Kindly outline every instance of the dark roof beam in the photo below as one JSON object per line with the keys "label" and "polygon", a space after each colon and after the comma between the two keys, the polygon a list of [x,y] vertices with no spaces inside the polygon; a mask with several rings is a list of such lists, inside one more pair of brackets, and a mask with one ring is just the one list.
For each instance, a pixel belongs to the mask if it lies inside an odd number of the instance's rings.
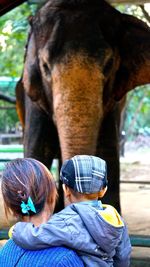
{"label": "dark roof beam", "polygon": [[[8,0],[0,0],[0,16],[6,13],[12,9],[18,6],[24,2],[28,2],[28,4],[43,4],[47,1],[45,0],[10,0],[12,1]],[[114,4],[129,4],[142,5],[146,3],[150,3],[150,0],[107,0],[109,3]]]}
{"label": "dark roof beam", "polygon": [[1,0],[0,3],[0,16],[6,13],[12,9],[16,7],[26,1],[27,0],[11,0],[13,1],[7,0]]}

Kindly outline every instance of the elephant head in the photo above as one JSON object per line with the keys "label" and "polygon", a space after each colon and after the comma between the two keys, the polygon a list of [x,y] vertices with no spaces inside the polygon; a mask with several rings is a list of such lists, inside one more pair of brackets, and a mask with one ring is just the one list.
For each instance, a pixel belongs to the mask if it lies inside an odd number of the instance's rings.
{"label": "elephant head", "polygon": [[[36,105],[37,109],[41,108],[49,118],[50,122],[48,132],[52,132],[54,127],[58,133],[61,150],[62,161],[76,154],[100,154],[99,143],[104,142],[98,138],[105,137],[109,131],[109,126],[105,127],[104,121],[111,117],[117,104],[116,104],[125,94],[136,86],[150,82],[150,28],[143,22],[132,16],[122,14],[103,0],[49,0],[38,12],[32,20],[31,25],[31,30],[25,59],[25,63],[23,77],[23,81],[26,94],[29,96],[31,104]],[[26,128],[25,140],[31,137],[28,126]],[[26,155],[37,156],[30,152],[30,147],[28,146]],[[101,128],[104,123],[105,132],[101,135]],[[114,127],[116,127],[116,120],[113,121]],[[112,119],[108,120],[107,125]]]}

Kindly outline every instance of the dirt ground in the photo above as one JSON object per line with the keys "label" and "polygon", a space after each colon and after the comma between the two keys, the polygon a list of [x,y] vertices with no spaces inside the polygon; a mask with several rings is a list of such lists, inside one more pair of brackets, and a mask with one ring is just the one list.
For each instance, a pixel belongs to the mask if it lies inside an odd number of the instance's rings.
{"label": "dirt ground", "polygon": [[[121,179],[125,182],[120,184],[121,194],[120,199],[121,197],[121,204],[122,214],[128,226],[129,234],[142,235],[150,236],[150,147],[143,148],[139,148],[128,144],[125,151],[125,157],[120,158],[121,168]],[[137,266],[142,266],[142,267],[146,266],[150,267],[150,248],[134,247],[132,249],[132,257],[138,259],[146,257],[148,260],[145,266],[145,263]],[[135,181],[137,183],[126,183],[131,181]],[[142,181],[144,183],[139,183]]]}
{"label": "dirt ground", "polygon": [[[121,180],[125,181],[125,182],[129,181],[133,181],[138,182],[133,184],[129,183],[121,183],[120,187],[121,191],[121,200],[122,214],[126,221],[128,225],[130,234],[137,234],[150,235],[150,197],[149,199],[150,193],[150,149],[140,150],[142,149],[134,151],[128,151],[125,153],[125,157],[120,159],[121,165]],[[144,184],[139,184],[141,180]]]}

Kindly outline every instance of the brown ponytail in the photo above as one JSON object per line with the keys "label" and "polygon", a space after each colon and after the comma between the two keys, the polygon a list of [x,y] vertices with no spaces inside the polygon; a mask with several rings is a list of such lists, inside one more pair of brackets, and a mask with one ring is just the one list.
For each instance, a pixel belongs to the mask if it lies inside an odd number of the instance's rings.
{"label": "brown ponytail", "polygon": [[[36,214],[41,212],[46,202],[48,202],[51,208],[51,212],[53,212],[57,196],[56,186],[53,178],[49,170],[40,162],[34,159],[28,158],[22,159],[17,159],[7,163],[4,171],[2,177],[2,181],[1,185],[4,202],[6,216],[11,212],[18,216],[23,216],[21,205],[22,202],[27,203],[29,197],[31,198],[34,204],[36,210]],[[33,215],[33,213],[29,211],[29,215]]]}

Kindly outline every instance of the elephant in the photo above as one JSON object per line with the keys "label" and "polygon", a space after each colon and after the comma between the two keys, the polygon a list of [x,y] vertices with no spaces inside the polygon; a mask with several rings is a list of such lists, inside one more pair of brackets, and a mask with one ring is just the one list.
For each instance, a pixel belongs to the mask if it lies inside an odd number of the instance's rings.
{"label": "elephant", "polygon": [[[25,157],[33,157],[43,162],[46,166],[50,167],[53,159],[58,158],[61,162],[77,154],[90,154],[99,156],[106,160],[108,167],[108,176],[109,184],[105,202],[113,205],[120,211],[119,186],[119,177],[120,173],[119,160],[119,134],[120,112],[120,101],[129,91],[140,85],[150,83],[150,28],[143,22],[133,16],[121,13],[109,4],[103,0],[49,0],[30,20],[30,31],[26,48],[25,59],[23,74],[16,91],[17,99],[17,109],[24,128],[24,141]],[[61,197],[59,209],[62,208],[63,203],[62,199],[62,190],[60,186],[60,195]]]}

